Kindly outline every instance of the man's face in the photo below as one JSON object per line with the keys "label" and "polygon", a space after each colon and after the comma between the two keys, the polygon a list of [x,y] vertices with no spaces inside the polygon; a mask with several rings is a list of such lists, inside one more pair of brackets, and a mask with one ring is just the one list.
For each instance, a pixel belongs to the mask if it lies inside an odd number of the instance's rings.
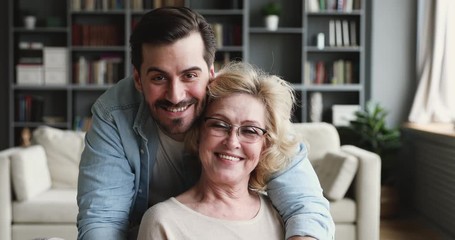
{"label": "man's face", "polygon": [[142,51],[143,61],[140,70],[134,69],[134,76],[136,89],[142,92],[149,107],[152,116],[157,122],[161,129],[169,136],[176,140],[183,141],[184,134],[203,110],[207,84],[214,75],[213,65],[209,69],[203,57],[204,49],[203,41],[199,33],[191,33],[190,35],[171,44],[165,45],[142,44]]}

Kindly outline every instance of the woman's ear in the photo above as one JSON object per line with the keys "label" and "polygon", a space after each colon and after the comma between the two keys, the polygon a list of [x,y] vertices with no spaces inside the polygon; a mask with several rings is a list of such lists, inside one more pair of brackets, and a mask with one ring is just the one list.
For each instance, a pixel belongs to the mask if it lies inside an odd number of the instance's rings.
{"label": "woman's ear", "polygon": [[134,68],[133,71],[133,75],[135,86],[136,89],[140,92],[142,92],[142,84],[140,76],[140,74],[136,68]]}

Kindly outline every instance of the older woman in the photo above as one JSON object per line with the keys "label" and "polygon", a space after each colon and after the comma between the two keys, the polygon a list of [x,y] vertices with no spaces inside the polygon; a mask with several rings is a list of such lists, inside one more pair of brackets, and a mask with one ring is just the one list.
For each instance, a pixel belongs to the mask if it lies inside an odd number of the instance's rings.
{"label": "older woman", "polygon": [[297,149],[297,143],[289,134],[291,112],[295,101],[293,91],[287,82],[274,75],[269,75],[245,63],[236,62],[225,66],[208,87],[208,96],[206,109],[196,126],[187,136],[186,141],[189,152],[198,157],[201,167],[201,172],[198,182],[187,191],[176,197],[155,205],[144,214],[139,232],[139,239],[284,239],[284,229],[280,217],[267,197],[259,192],[265,190],[268,177],[286,166]]}

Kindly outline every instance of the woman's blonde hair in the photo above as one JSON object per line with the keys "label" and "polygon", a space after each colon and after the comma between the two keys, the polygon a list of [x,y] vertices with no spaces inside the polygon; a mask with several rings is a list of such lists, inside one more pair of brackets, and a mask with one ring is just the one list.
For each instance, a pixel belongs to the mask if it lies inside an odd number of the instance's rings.
{"label": "woman's blonde hair", "polygon": [[[288,82],[275,75],[270,75],[247,63],[241,62],[231,62],[223,67],[217,74],[214,80],[208,85],[207,96],[207,106],[216,100],[235,94],[247,94],[256,98],[264,104],[266,111],[265,127],[267,131],[264,148],[257,166],[250,176],[249,186],[254,189],[263,190],[266,188],[267,179],[274,173],[284,168],[289,163],[291,158],[296,151],[297,143],[290,135],[291,120],[295,98],[294,90]],[[198,155],[198,140],[203,120],[199,120],[194,128],[186,135],[186,146],[190,154]],[[205,111],[201,116],[201,119],[205,116]]]}

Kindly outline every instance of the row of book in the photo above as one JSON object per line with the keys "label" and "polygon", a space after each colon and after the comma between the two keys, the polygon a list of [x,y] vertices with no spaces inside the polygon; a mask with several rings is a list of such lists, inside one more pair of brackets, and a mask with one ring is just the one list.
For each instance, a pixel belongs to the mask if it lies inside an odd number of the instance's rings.
{"label": "row of book", "polygon": [[320,61],[306,62],[305,65],[305,84],[309,85],[312,84],[352,84],[357,83],[355,76],[356,69],[352,61],[348,60],[341,59],[331,62]]}
{"label": "row of book", "polygon": [[83,56],[80,56],[77,62],[73,62],[73,83],[80,85],[92,84],[99,85],[114,84],[122,77],[121,73],[123,68],[123,61],[121,57],[113,56],[103,56],[98,59],[89,59]]}
{"label": "row of book", "polygon": [[181,7],[184,6],[184,0],[131,0],[131,9],[139,11],[146,9],[159,8],[159,7],[168,6],[177,6]]}
{"label": "row of book", "polygon": [[308,6],[308,11],[311,12],[317,12],[321,11],[332,10],[346,12],[350,12],[353,10],[357,10],[361,8],[361,0],[306,0],[306,6]]}
{"label": "row of book", "polygon": [[242,28],[240,25],[236,24],[211,23],[212,28],[214,32],[217,47],[220,48],[224,46],[241,46],[242,44]]}
{"label": "row of book", "polygon": [[329,46],[333,47],[336,46],[358,46],[357,37],[357,29],[356,22],[353,20],[350,21],[346,20],[333,19],[329,21]]}
{"label": "row of book", "polygon": [[37,122],[42,121],[43,117],[44,104],[44,100],[42,97],[33,95],[25,94],[21,94],[16,96],[16,102],[15,100],[16,106],[16,121],[23,122]]}
{"label": "row of book", "polygon": [[72,24],[72,44],[76,46],[123,46],[123,35],[121,29],[118,25],[114,24]]}
{"label": "row of book", "polygon": [[113,10],[124,9],[125,7],[125,0],[72,0],[71,2],[71,6],[73,11],[104,11]]}

